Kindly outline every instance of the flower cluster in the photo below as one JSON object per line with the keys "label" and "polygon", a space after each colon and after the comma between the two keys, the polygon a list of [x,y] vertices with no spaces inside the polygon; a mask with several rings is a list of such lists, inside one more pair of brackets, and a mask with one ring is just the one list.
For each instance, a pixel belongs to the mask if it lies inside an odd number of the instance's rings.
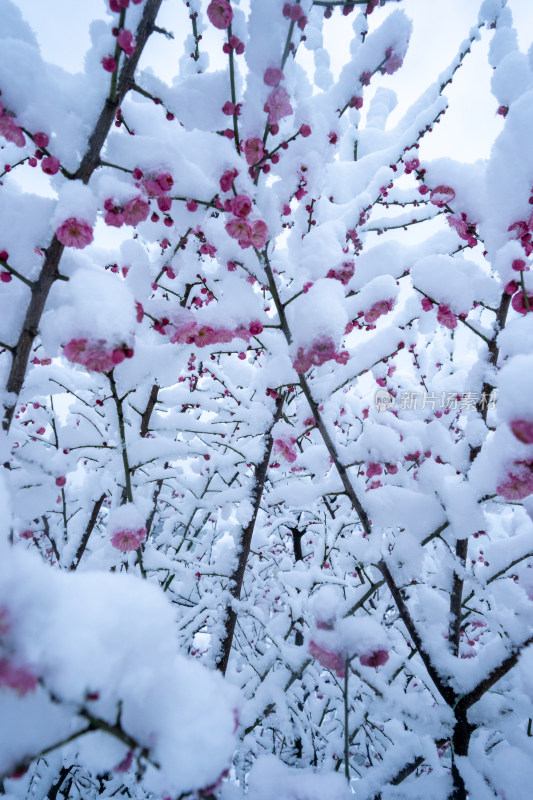
{"label": "flower cluster", "polygon": [[300,30],[304,30],[307,23],[307,17],[306,17],[303,9],[300,5],[296,4],[285,3],[283,7],[283,16],[288,19],[297,24]]}
{"label": "flower cluster", "polygon": [[364,315],[364,319],[366,323],[372,324],[380,317],[390,312],[394,308],[395,302],[394,298],[387,300],[383,300],[375,302],[372,306]]}
{"label": "flower cluster", "polygon": [[337,351],[335,343],[330,337],[324,336],[314,341],[310,348],[306,350],[302,347],[298,348],[296,359],[293,362],[293,367],[297,373],[302,374],[306,372],[313,366],[320,366],[330,360],[334,360],[340,364],[344,364],[348,361],[349,355],[347,351]]}
{"label": "flower cluster", "polygon": [[10,658],[5,657],[0,659],[0,687],[6,687],[12,689],[22,696],[29,692],[34,691],[37,685],[37,679],[30,670],[26,667],[14,664]]}
{"label": "flower cluster", "polygon": [[25,144],[25,138],[22,130],[15,122],[13,118],[4,108],[0,101],[0,136],[2,136],[8,141],[13,143],[19,147],[23,147]]}
{"label": "flower cluster", "polygon": [[355,272],[355,265],[353,261],[343,262],[341,267],[336,269],[330,269],[325,277],[338,280],[344,285],[347,285],[353,276]]}
{"label": "flower cluster", "polygon": [[385,53],[386,60],[380,69],[381,74],[386,74],[391,75],[397,71],[401,67],[403,63],[403,57],[398,54],[394,51],[393,47],[388,47]]}
{"label": "flower cluster", "polygon": [[524,250],[527,257],[529,257],[533,252],[532,231],[533,233],[533,215],[532,213],[528,220],[519,220],[513,223],[509,226],[508,231],[513,239],[519,240]]}
{"label": "flower cluster", "polygon": [[476,224],[468,221],[467,216],[464,212],[459,215],[448,215],[446,219],[451,228],[455,230],[461,239],[465,240],[468,244],[469,247],[474,247],[477,245],[476,230]]}
{"label": "flower cluster", "polygon": [[150,206],[140,195],[128,201],[125,205],[118,204],[113,198],[106,199],[104,203],[104,208],[106,212],[104,219],[107,225],[119,228],[124,224],[134,226],[141,222],[146,220],[150,211]]}
{"label": "flower cluster", "polygon": [[191,317],[172,323],[167,317],[158,322],[154,327],[159,333],[170,336],[171,343],[194,345],[200,347],[231,342],[235,338],[241,338],[249,343],[251,337],[259,335],[263,330],[262,324],[257,320],[252,321],[248,328],[241,326],[235,329],[225,328],[215,328],[209,325],[201,325]]}
{"label": "flower cluster", "polygon": [[117,347],[112,347],[104,340],[91,341],[85,338],[80,338],[76,339],[72,339],[63,346],[63,354],[70,362],[80,364],[90,371],[101,372],[110,372],[116,366],[127,358],[131,358],[134,353],[133,349],[124,345]]}

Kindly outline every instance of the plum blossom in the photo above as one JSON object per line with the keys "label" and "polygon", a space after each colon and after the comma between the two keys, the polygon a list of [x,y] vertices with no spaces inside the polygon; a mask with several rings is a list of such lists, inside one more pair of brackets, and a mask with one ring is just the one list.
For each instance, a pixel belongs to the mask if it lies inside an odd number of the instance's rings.
{"label": "plum blossom", "polygon": [[321,366],[329,360],[337,360],[340,354],[337,352],[335,344],[330,337],[324,336],[314,341],[310,349],[306,350],[302,347],[298,348],[296,359],[293,362],[293,367],[297,373],[302,374],[306,372],[313,366]]}
{"label": "plum blossom", "polygon": [[124,223],[128,225],[135,226],[139,223],[146,220],[150,211],[150,207],[148,203],[139,196],[129,201],[123,208]]}
{"label": "plum blossom", "polygon": [[531,469],[524,467],[524,462],[515,462],[515,467],[507,476],[506,480],[498,485],[496,490],[499,495],[510,501],[515,501],[523,499],[533,493],[533,473]]}
{"label": "plum blossom", "polygon": [[361,665],[365,666],[376,667],[380,666],[384,664],[388,661],[389,656],[387,650],[383,649],[379,649],[361,655],[359,658]]}
{"label": "plum blossom", "polygon": [[263,248],[266,243],[268,236],[268,228],[265,222],[261,220],[258,220],[253,223],[252,230],[250,238],[250,243],[257,249]]}
{"label": "plum blossom", "polygon": [[23,147],[25,143],[25,138],[23,133],[19,126],[15,122],[13,118],[3,107],[0,102],[0,136],[2,136],[8,141],[13,143],[19,147]]}
{"label": "plum blossom", "polygon": [[40,148],[47,148],[49,143],[49,137],[46,133],[42,132],[36,132],[33,137],[34,144]]}
{"label": "plum blossom", "polygon": [[364,315],[365,322],[369,323],[373,323],[381,316],[386,314],[393,309],[395,303],[394,299],[377,301]]}
{"label": "plum blossom", "polygon": [[311,656],[318,660],[321,665],[335,673],[340,678],[344,678],[345,672],[345,660],[343,656],[318,644],[312,639],[309,644],[308,651]]}
{"label": "plum blossom", "polygon": [[230,237],[242,241],[250,241],[252,233],[252,228],[249,222],[245,219],[236,217],[228,221],[225,225],[225,229]]}
{"label": "plum blossom", "polygon": [[518,440],[525,444],[533,444],[533,420],[517,419],[510,422],[510,427],[512,432]]}
{"label": "plum blossom", "polygon": [[0,687],[6,687],[14,690],[21,696],[35,690],[37,685],[37,678],[27,667],[15,665],[9,658],[5,657],[0,660]]}
{"label": "plum blossom", "polygon": [[454,313],[450,310],[449,306],[445,304],[441,304],[438,308],[437,317],[438,322],[446,327],[451,330],[458,326],[457,318]]}
{"label": "plum blossom", "polygon": [[451,187],[444,185],[440,185],[431,191],[430,198],[430,202],[439,208],[443,208],[447,204],[453,201],[455,197],[455,191]]}
{"label": "plum blossom", "polygon": [[60,167],[60,163],[58,159],[54,157],[46,157],[42,159],[41,164],[42,171],[46,174],[51,175],[55,175],[59,171]]}
{"label": "plum blossom", "polygon": [[516,292],[513,296],[511,302],[513,309],[517,312],[521,314],[526,314],[533,309],[533,294],[527,293],[527,299],[528,307],[526,304],[523,291],[521,290]]}
{"label": "plum blossom", "polygon": [[115,58],[110,55],[102,58],[101,62],[104,70],[108,72],[112,73],[116,71],[118,66]]}
{"label": "plum blossom", "polygon": [[136,44],[132,32],[126,29],[122,29],[119,33],[117,39],[119,45],[126,55],[130,56],[134,53]]}
{"label": "plum blossom", "polygon": [[371,462],[368,467],[366,471],[366,476],[369,478],[383,474],[382,473],[382,467],[380,463]]}
{"label": "plum blossom", "polygon": [[124,553],[138,549],[143,542],[145,541],[147,533],[146,528],[143,527],[139,528],[120,528],[114,532],[111,538],[111,544],[117,549]]}
{"label": "plum blossom", "polygon": [[244,195],[236,195],[229,203],[229,207],[231,211],[236,217],[243,218],[248,216],[252,208],[252,201],[248,196]]}
{"label": "plum blossom", "polygon": [[265,71],[263,80],[266,85],[272,87],[278,86],[280,82],[284,79],[284,74],[280,69],[272,67],[268,67]]}
{"label": "plum blossom", "polygon": [[353,276],[355,272],[355,266],[354,262],[350,261],[351,262],[343,262],[342,267],[335,269],[330,269],[325,277],[339,280],[343,285],[347,285]]}
{"label": "plum blossom", "polygon": [[222,30],[228,28],[232,21],[233,17],[233,12],[230,3],[226,0],[211,0],[211,1],[207,9],[207,14],[210,21],[215,27]]}
{"label": "plum blossom", "polygon": [[268,120],[270,124],[277,124],[281,118],[291,115],[293,113],[293,109],[289,101],[290,96],[284,88],[278,86],[272,90],[268,97],[264,107],[264,110],[268,112]]}
{"label": "plum blossom", "polygon": [[243,147],[246,161],[248,165],[253,166],[260,162],[264,155],[264,149],[262,139],[255,137],[245,140]]}
{"label": "plum blossom", "polygon": [[388,47],[386,51],[385,56],[386,56],[386,60],[380,70],[381,73],[391,75],[397,71],[401,67],[403,63],[403,57],[398,54],[394,51],[392,47]]}
{"label": "plum blossom", "polygon": [[80,338],[76,339],[72,339],[63,346],[63,355],[70,361],[86,367],[89,371],[102,372],[109,372],[126,358],[131,358],[133,355],[133,349],[125,346],[113,348],[104,340],[90,341],[85,338]]}
{"label": "plum blossom", "polygon": [[238,176],[238,171],[234,169],[232,170],[228,170],[223,173],[220,179],[220,186],[222,191],[226,192],[230,190],[236,177]]}
{"label": "plum blossom", "polygon": [[295,447],[296,440],[288,435],[282,435],[274,440],[273,448],[274,452],[278,454],[283,458],[290,463],[294,463],[297,458],[297,453]]}
{"label": "plum blossom", "polygon": [[59,241],[67,247],[73,247],[79,249],[83,249],[93,241],[93,232],[92,228],[86,221],[71,217],[66,220],[57,228],[56,235]]}

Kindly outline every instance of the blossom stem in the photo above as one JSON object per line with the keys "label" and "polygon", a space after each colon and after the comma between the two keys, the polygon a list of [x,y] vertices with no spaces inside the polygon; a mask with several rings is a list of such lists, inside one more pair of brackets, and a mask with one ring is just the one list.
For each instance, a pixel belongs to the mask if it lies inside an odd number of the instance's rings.
{"label": "blossom stem", "polygon": [[[109,100],[114,105],[116,101],[117,86],[117,82],[119,69],[118,69],[121,51],[121,49],[117,39],[115,49],[114,58],[117,66],[116,67],[112,74],[111,80]],[[124,29],[126,9],[122,7],[120,14],[118,29]]]}
{"label": "blossom stem", "polygon": [[524,279],[524,272],[522,271],[521,270],[520,275],[521,287],[525,306],[528,313],[531,311],[529,300],[526,290]]}
{"label": "blossom stem", "polygon": [[116,384],[112,371],[107,374],[110,385],[113,399],[116,407],[119,427],[120,438],[121,442],[125,481],[125,489],[127,502],[133,503],[133,498],[131,482],[131,472],[128,459],[125,430],[125,425],[122,401],[118,396]]}
{"label": "blossom stem", "polygon": [[229,68],[231,92],[231,101],[234,107],[233,118],[233,126],[235,141],[235,146],[238,154],[240,152],[240,147],[238,127],[236,105],[235,73],[234,70],[234,55],[233,48],[229,43],[232,33],[231,23],[228,28],[229,61]]}
{"label": "blossom stem", "polygon": [[349,784],[350,781],[349,758],[349,697],[348,693],[349,685],[349,677],[350,659],[346,658],[345,661],[344,689],[344,764],[345,776]]}

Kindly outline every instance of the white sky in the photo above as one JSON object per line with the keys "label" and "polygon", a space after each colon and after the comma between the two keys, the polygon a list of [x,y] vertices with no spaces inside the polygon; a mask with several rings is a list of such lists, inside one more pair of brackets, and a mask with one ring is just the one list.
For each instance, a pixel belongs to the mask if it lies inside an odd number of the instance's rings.
{"label": "white sky", "polygon": [[[394,89],[398,94],[399,102],[389,121],[394,122],[451,61],[471,28],[475,25],[481,0],[402,0],[401,4],[391,3],[371,16],[374,25],[388,11],[398,7],[403,8],[413,21],[413,35],[403,67],[393,76],[375,77],[370,88],[370,95],[380,83]],[[462,69],[457,73],[452,86],[445,89],[450,101],[450,109],[432,135],[423,139],[422,157],[429,158],[448,155],[463,161],[471,161],[488,156],[492,142],[501,129],[503,121],[496,114],[497,103],[490,94],[490,67],[487,61],[489,34],[484,32],[482,42],[476,42]],[[72,72],[82,69],[84,57],[89,45],[88,25],[92,19],[105,18],[106,0],[14,0],[27,20],[36,32],[44,58]],[[147,60],[159,74],[170,82],[174,65],[181,54],[181,40],[190,30],[185,5],[182,0],[165,0],[157,23],[175,32],[176,40],[170,43],[161,36],[153,36],[147,54]],[[333,72],[337,75],[348,55],[353,14],[342,18],[338,8],[332,19],[326,22],[326,44],[330,45]],[[533,40],[533,0],[508,0],[518,32],[521,50],[527,51]],[[209,51],[219,53],[220,45],[217,37],[215,48],[210,47],[209,31],[204,40]]]}

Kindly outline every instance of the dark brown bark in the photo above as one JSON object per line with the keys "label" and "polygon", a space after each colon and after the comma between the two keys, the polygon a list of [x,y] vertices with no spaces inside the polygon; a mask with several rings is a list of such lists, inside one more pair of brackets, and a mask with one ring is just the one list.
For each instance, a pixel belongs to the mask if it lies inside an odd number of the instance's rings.
{"label": "dark brown bark", "polygon": [[79,546],[74,559],[70,566],[70,570],[76,570],[82,558],[93,530],[96,524],[100,510],[107,493],[103,493],[95,502],[88,524],[80,542]]}
{"label": "dark brown bark", "polygon": [[152,387],[148,402],[145,410],[142,414],[140,432],[142,437],[146,437],[147,433],[148,433],[150,420],[158,398],[159,385],[155,384]]}
{"label": "dark brown bark", "polygon": [[429,675],[438,691],[449,706],[454,707],[456,700],[456,693],[443,680],[433,665],[429,656],[424,648],[423,643],[405,602],[400,589],[397,587],[392,575],[386,563],[383,560],[379,562],[378,567],[391,593],[402,620],[408,631],[414,645],[417,649]]}
{"label": "dark brown bark", "polygon": [[[6,386],[7,391],[15,396],[4,408],[3,430],[9,430],[13,418],[17,399],[22,389],[31,350],[51,287],[59,276],[59,265],[64,248],[55,235],[46,250],[46,256],[38,279],[34,282],[22,329],[17,343],[13,350],[11,367]],[[115,118],[116,112],[132,84],[134,73],[144,48],[153,28],[162,0],[146,0],[141,21],[135,33],[136,47],[134,52],[130,57],[126,58],[118,79],[116,96],[113,101],[107,100],[100,114],[88,143],[88,148],[73,178],[87,184],[91,176],[100,163],[101,151]]]}
{"label": "dark brown bark", "polygon": [[[260,506],[273,444],[273,440],[271,432],[274,424],[279,421],[282,411],[284,397],[280,396],[276,402],[276,409],[272,424],[265,436],[265,451],[262,461],[257,464],[254,471],[253,487],[251,493],[251,497],[253,504],[253,512],[249,523],[242,531],[237,565],[231,577],[230,592],[233,600],[238,601],[240,597],[254,530]],[[227,604],[225,616],[224,634],[221,644],[220,653],[217,663],[217,669],[224,675],[227,669],[237,620],[237,613],[231,604]]]}
{"label": "dark brown bark", "polygon": [[[462,577],[462,568],[461,573],[454,572],[452,584],[452,591],[450,597],[450,615],[449,638],[449,645],[452,653],[455,657],[459,655],[460,636],[461,632],[462,602],[464,581]],[[456,547],[456,557],[460,564],[461,568],[465,567],[468,549],[468,539],[457,540]]]}

